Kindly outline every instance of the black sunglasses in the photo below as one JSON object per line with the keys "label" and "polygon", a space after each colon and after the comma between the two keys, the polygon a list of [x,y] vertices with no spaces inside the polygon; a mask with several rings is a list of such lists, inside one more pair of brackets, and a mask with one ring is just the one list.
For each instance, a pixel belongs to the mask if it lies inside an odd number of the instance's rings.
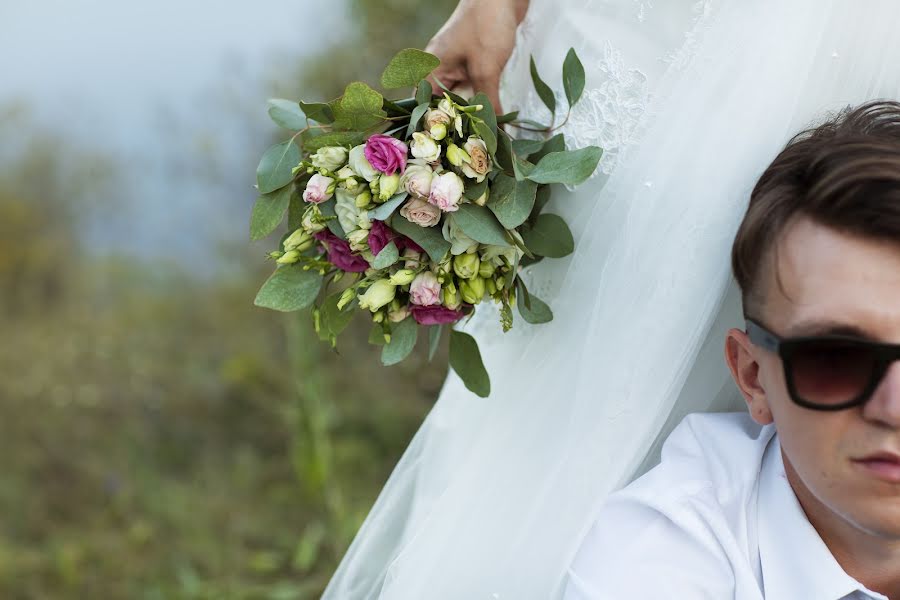
{"label": "black sunglasses", "polygon": [[754,344],[779,355],[782,361],[788,392],[795,403],[810,410],[837,411],[861,405],[867,401],[875,391],[893,362],[900,360],[900,345],[878,343],[848,336],[832,335],[786,338],[781,338],[754,321],[747,319],[747,335]]}

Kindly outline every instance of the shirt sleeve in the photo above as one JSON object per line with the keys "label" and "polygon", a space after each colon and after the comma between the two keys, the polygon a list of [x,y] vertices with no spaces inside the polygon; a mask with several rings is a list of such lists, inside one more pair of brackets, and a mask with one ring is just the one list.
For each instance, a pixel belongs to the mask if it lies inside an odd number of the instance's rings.
{"label": "shirt sleeve", "polygon": [[582,544],[568,571],[564,600],[657,600],[664,598],[699,600],[721,600],[734,597],[735,589],[734,572],[717,542],[714,529],[685,506],[663,511],[631,499],[617,499],[606,504]]}

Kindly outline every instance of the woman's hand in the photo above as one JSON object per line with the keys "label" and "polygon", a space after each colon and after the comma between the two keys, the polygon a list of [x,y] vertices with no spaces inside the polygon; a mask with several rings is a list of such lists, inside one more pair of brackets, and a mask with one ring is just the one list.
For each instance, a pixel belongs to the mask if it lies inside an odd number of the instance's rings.
{"label": "woman's hand", "polygon": [[523,18],[528,6],[528,0],[460,0],[456,10],[428,44],[425,50],[439,57],[442,63],[429,78],[437,90],[435,77],[449,88],[460,90],[466,88],[486,93],[497,112],[502,112],[499,99],[499,83],[500,75],[513,50],[516,28]]}

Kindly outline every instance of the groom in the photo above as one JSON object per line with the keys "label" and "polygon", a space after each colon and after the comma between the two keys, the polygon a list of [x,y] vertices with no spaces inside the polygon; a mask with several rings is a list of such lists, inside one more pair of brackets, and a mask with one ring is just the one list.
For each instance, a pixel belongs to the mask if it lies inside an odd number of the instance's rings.
{"label": "groom", "polygon": [[842,113],[827,123],[797,136],[778,156],[758,181],[733,246],[732,267],[743,294],[746,330],[731,329],[726,338],[726,361],[750,411],[746,414],[690,415],[668,438],[660,466],[607,499],[569,571],[565,600],[677,599],[801,600],[900,599],[900,102],[874,102]]}

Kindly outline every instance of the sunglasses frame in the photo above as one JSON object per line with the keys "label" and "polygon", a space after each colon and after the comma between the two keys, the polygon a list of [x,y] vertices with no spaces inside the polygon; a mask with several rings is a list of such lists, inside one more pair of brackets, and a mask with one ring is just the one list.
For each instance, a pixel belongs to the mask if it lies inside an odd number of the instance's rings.
{"label": "sunglasses frame", "polygon": [[[777,354],[781,359],[788,391],[793,402],[802,407],[822,411],[838,411],[862,405],[869,399],[878,387],[893,362],[900,360],[900,344],[887,344],[869,341],[855,337],[838,335],[809,336],[789,338],[783,338],[775,334],[753,319],[746,319],[746,331],[752,343]],[[844,403],[832,405],[824,405],[811,402],[801,397],[796,389],[792,369],[792,359],[796,352],[811,342],[838,342],[864,348],[873,354],[875,363],[869,382],[857,397]]]}

